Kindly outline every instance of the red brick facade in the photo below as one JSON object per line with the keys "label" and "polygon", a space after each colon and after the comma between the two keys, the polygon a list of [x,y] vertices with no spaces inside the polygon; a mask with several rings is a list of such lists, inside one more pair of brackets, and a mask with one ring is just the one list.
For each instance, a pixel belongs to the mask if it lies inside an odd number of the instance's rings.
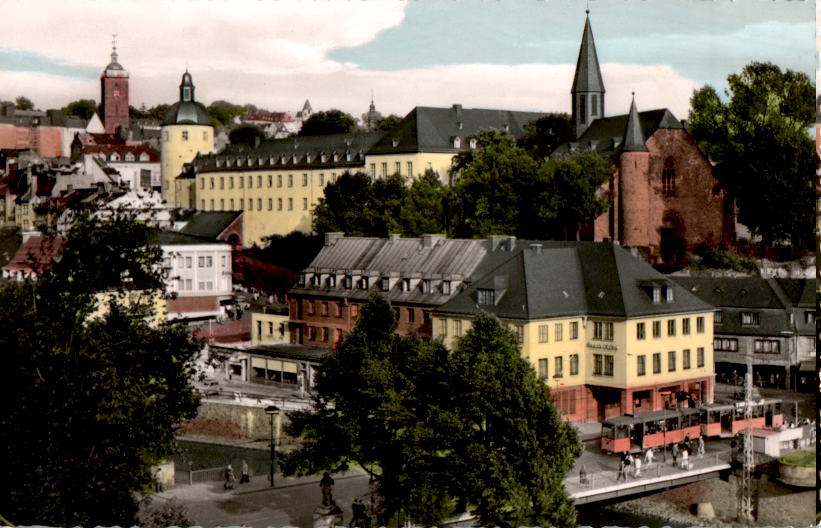
{"label": "red brick facade", "polygon": [[118,127],[128,128],[129,124],[129,80],[127,76],[117,76],[109,77],[105,71],[101,77],[101,100],[102,118],[106,133],[115,133]]}
{"label": "red brick facade", "polygon": [[57,157],[66,156],[69,154],[63,152],[61,128],[48,126],[38,127],[18,126],[10,124],[0,124],[0,148],[5,149],[31,149],[38,153],[41,157]]}
{"label": "red brick facade", "polygon": [[667,261],[678,259],[702,243],[712,246],[731,245],[735,239],[733,206],[731,200],[720,187],[709,162],[698,148],[691,135],[683,129],[660,128],[645,142],[649,152],[623,152],[619,158],[619,163],[608,189],[613,197],[614,210],[597,217],[594,227],[594,240],[615,239],[625,245],[642,248],[648,255]]}

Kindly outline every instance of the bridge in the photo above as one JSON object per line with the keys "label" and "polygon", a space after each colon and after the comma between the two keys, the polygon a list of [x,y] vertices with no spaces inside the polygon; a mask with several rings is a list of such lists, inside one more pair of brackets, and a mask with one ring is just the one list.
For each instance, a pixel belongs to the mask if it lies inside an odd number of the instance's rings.
{"label": "bridge", "polygon": [[[618,458],[594,453],[584,453],[564,482],[569,497],[578,505],[593,503],[620,498],[627,501],[631,496],[719,477],[722,473],[731,471],[730,453],[723,450],[716,450],[701,457],[693,456],[689,458],[689,466],[683,469],[672,465],[672,459],[669,455],[663,461],[660,453],[650,465],[643,465],[638,476],[633,476],[633,466],[629,466],[626,471],[626,480],[616,480],[617,474]],[[587,472],[587,481],[582,483],[578,472],[583,463]]]}

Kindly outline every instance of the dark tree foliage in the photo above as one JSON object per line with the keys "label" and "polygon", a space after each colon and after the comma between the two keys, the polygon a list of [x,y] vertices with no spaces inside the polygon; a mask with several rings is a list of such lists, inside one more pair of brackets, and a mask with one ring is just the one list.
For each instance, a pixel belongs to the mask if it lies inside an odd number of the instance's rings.
{"label": "dark tree foliage", "polygon": [[372,202],[369,206],[372,220],[370,232],[375,236],[384,237],[391,233],[400,233],[402,229],[400,223],[400,213],[406,197],[406,189],[403,178],[397,174],[372,181]]}
{"label": "dark tree foliage", "polygon": [[521,202],[530,202],[531,198],[523,193],[523,187],[534,179],[538,165],[525,150],[517,146],[511,135],[500,131],[491,131],[480,134],[478,145],[479,149],[463,158],[463,168],[457,172],[453,190],[454,207],[453,234],[458,237],[485,237],[496,234],[515,234],[519,227],[519,206]]}
{"label": "dark tree foliage", "polygon": [[393,129],[397,125],[401,122],[402,118],[394,114],[391,114],[387,116],[382,118],[378,121],[376,126],[376,130],[383,132],[387,132]]}
{"label": "dark tree foliage", "polygon": [[356,129],[356,120],[348,114],[336,109],[325,111],[321,111],[313,114],[308,119],[304,121],[298,135],[301,136],[313,136],[354,132]]}
{"label": "dark tree foliage", "polygon": [[15,108],[19,110],[34,110],[34,103],[28,98],[24,96],[18,96],[15,100]]}
{"label": "dark tree foliage", "polygon": [[68,116],[74,116],[86,120],[91,119],[95,113],[97,108],[97,104],[96,101],[89,99],[82,99],[71,102],[61,109],[63,113]]}
{"label": "dark tree foliage", "polygon": [[233,122],[234,118],[243,115],[246,111],[245,107],[222,100],[218,100],[211,103],[206,109],[214,122],[219,126],[223,126]]}
{"label": "dark tree foliage", "polygon": [[727,103],[723,101],[712,87],[707,86],[695,92],[691,100],[690,120],[693,134],[701,147],[716,165],[716,175],[737,200],[738,218],[766,243],[788,242],[795,246],[810,248],[813,243],[813,190],[814,146],[808,130],[813,123],[815,94],[813,83],[805,74],[789,70],[784,71],[772,64],[755,62],[745,66],[741,72],[728,77]]}
{"label": "dark tree foliage", "polygon": [[557,114],[553,113],[536,120],[526,125],[525,134],[518,141],[519,146],[523,147],[534,159],[541,160],[547,158],[559,145],[574,139],[574,130],[570,116],[565,113]]}
{"label": "dark tree foliage", "polygon": [[[159,248],[150,244],[155,231],[140,222],[120,217],[105,221],[82,217],[71,230],[61,260],[35,282],[5,285],[0,291],[3,328],[15,330],[0,333],[0,349],[4,350],[5,372],[15,382],[14,403],[0,409],[0,442],[5,448],[5,458],[0,470],[0,512],[15,524],[63,526],[130,525],[136,523],[137,505],[133,496],[153,482],[149,467],[173,453],[175,425],[195,414],[198,400],[189,382],[193,360],[199,348],[182,326],[151,325],[157,293],[162,285]],[[98,300],[97,295],[106,291],[110,296]]]}
{"label": "dark tree foliage", "polygon": [[314,211],[314,230],[321,234],[328,232],[342,232],[350,236],[373,236],[373,212],[370,207],[373,201],[372,179],[364,173],[344,173],[336,181],[326,185],[323,197],[319,199]]}
{"label": "dark tree foliage", "polygon": [[245,145],[252,148],[258,146],[260,142],[265,141],[265,135],[261,128],[255,125],[242,125],[230,131],[229,136],[229,142],[233,145]]}
{"label": "dark tree foliage", "polygon": [[282,468],[288,473],[305,474],[341,470],[356,462],[374,477],[381,498],[378,523],[386,526],[397,513],[419,525],[432,526],[457,513],[464,505],[478,517],[481,525],[507,527],[530,525],[573,527],[576,513],[565,495],[562,480],[579,451],[575,430],[562,421],[549,400],[548,390],[520,354],[514,336],[489,318],[481,315],[451,355],[440,342],[422,342],[394,335],[394,315],[386,300],[374,295],[364,309],[357,326],[325,362],[319,374],[313,412],[290,412],[289,434],[304,438],[302,447],[288,456]]}
{"label": "dark tree foliage", "polygon": [[449,199],[449,192],[447,188],[433,171],[428,170],[420,177],[414,180],[412,184],[407,189],[400,213],[401,231],[404,236],[417,237],[425,234],[444,233],[446,229],[445,207]]}
{"label": "dark tree foliage", "polygon": [[324,245],[324,236],[308,234],[298,231],[294,231],[286,235],[272,235],[264,238],[265,245],[261,248],[256,248],[251,251],[254,256],[272,264],[299,273],[307,267]]}

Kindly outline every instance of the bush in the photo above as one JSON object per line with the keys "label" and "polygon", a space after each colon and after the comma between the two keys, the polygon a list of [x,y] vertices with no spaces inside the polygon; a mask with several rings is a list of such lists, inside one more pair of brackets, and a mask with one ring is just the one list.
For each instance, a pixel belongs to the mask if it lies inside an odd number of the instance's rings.
{"label": "bush", "polygon": [[801,450],[788,453],[780,457],[781,463],[792,466],[807,467],[815,467],[815,454],[813,451],[805,450]]}
{"label": "bush", "polygon": [[758,275],[758,267],[752,259],[747,258],[722,250],[702,247],[696,250],[696,256],[690,262],[690,268],[698,270],[710,269],[729,270],[755,275]]}

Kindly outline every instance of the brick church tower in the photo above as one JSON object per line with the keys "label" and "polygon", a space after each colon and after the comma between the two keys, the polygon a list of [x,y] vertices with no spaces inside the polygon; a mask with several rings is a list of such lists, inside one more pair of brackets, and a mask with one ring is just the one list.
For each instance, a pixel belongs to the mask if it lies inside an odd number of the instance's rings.
{"label": "brick church tower", "polygon": [[129,125],[129,74],[118,62],[118,55],[116,51],[116,40],[113,44],[110,62],[101,75],[101,103],[99,112],[103,122],[106,133],[115,133],[119,126],[126,130]]}
{"label": "brick church tower", "polygon": [[649,235],[648,230],[653,229],[650,214],[651,182],[649,181],[650,163],[650,156],[641,127],[634,96],[633,96],[622,141],[618,162],[619,172],[618,177],[621,220],[618,239],[623,244],[629,246],[648,246]]}

